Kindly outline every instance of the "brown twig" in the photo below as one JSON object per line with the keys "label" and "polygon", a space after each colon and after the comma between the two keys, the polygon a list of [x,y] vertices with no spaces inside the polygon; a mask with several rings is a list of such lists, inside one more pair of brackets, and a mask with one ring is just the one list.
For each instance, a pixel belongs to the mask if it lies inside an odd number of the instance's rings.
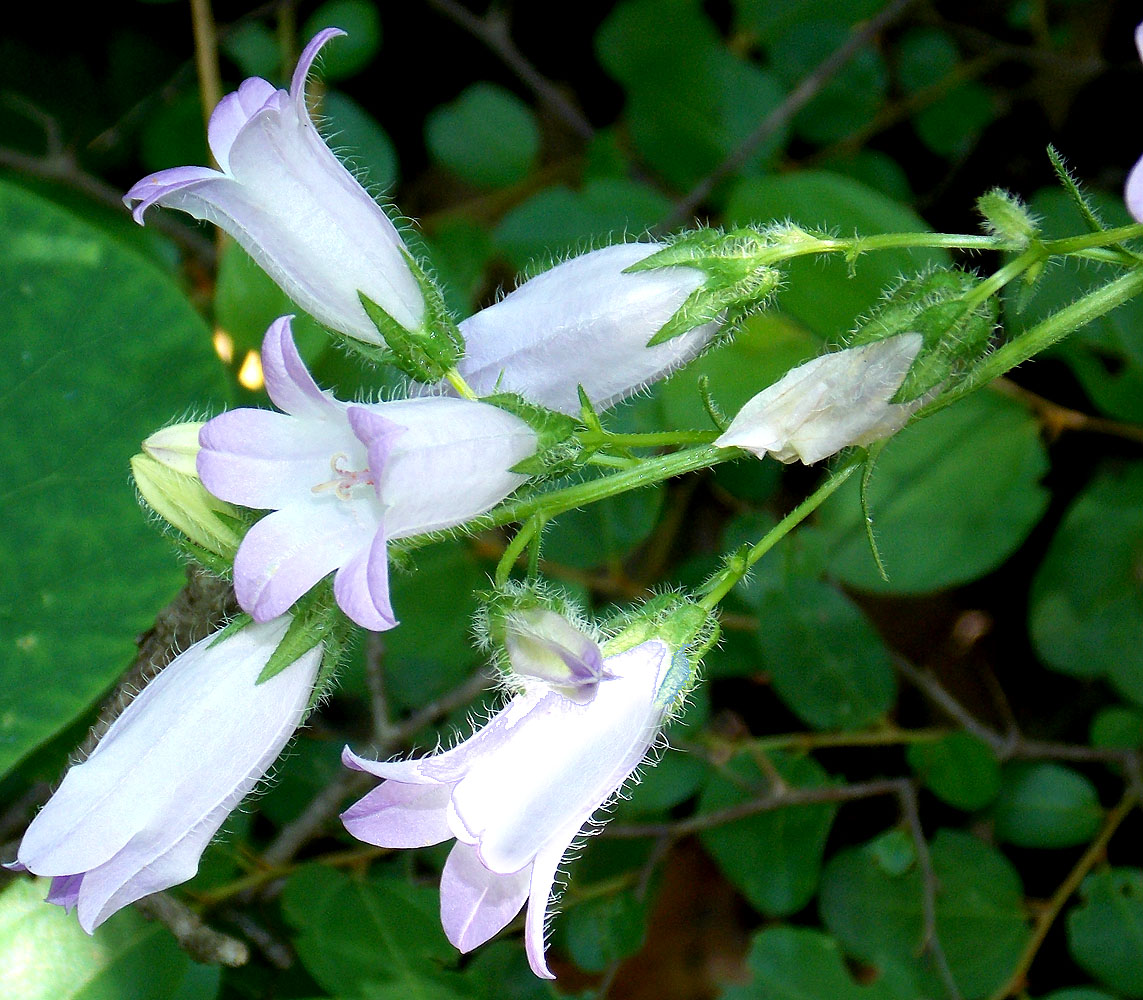
{"label": "brown twig", "polygon": [[244,965],[249,959],[249,950],[245,943],[208,927],[188,906],[164,892],[160,892],[139,899],[134,904],[135,909],[146,917],[164,925],[176,939],[181,949],[197,962],[235,967]]}
{"label": "brown twig", "polygon": [[717,167],[701,180],[677,203],[661,225],[670,228],[688,220],[696,208],[703,203],[720,181],[740,168],[761,144],[783,127],[876,35],[901,15],[914,0],[895,0],[874,17],[855,28],[846,41],[831,53],[800,81],[795,87]]}
{"label": "brown twig", "polygon": [[204,120],[204,131],[208,128],[211,115],[222,96],[221,76],[218,52],[218,40],[210,0],[190,0],[190,6],[194,41],[195,63]]}
{"label": "brown twig", "polygon": [[1001,1000],[1022,990],[1028,973],[1047,935],[1067,902],[1075,892],[1091,869],[1104,857],[1110,840],[1125,818],[1140,801],[1136,789],[1129,788],[1114,808],[1109,812],[1099,833],[1070,872],[1053,894],[1046,907],[1037,918],[1033,932],[1009,978],[990,996],[989,1000]]}
{"label": "brown twig", "polygon": [[1089,415],[1056,403],[1025,388],[1006,378],[998,378],[991,384],[995,389],[1018,400],[1034,412],[1040,421],[1049,440],[1054,441],[1064,433],[1070,431],[1103,434],[1143,444],[1143,426],[1125,423]]}
{"label": "brown twig", "polygon": [[564,121],[572,131],[585,140],[593,139],[596,130],[582,113],[529,61],[517,47],[511,36],[507,19],[502,11],[495,6],[482,16],[477,16],[454,0],[428,0],[428,4],[481,41],[501,59],[517,76],[527,86]]}

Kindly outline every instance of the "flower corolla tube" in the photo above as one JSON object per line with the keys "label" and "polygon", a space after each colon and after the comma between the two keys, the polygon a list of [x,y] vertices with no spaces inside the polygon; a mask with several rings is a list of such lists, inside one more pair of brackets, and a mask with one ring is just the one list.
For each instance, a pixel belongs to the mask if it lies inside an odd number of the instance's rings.
{"label": "flower corolla tube", "polygon": [[827,354],[800,365],[746,403],[723,434],[714,443],[721,447],[739,447],[761,458],[769,454],[783,462],[815,463],[851,445],[863,446],[889,436],[899,430],[928,397],[901,403],[890,402],[901,386],[924,342],[920,333],[904,333],[889,338]]}
{"label": "flower corolla tube", "polygon": [[588,703],[576,703],[542,680],[520,676],[520,692],[471,737],[446,751],[410,761],[374,762],[345,749],[344,764],[386,780],[341,815],[347,831],[366,843],[390,848],[414,848],[456,839],[443,870],[440,891],[442,924],[450,941],[464,953],[487,941],[509,923],[527,902],[525,938],[529,963],[537,976],[553,978],[545,957],[545,926],[559,865],[575,839],[601,806],[607,805],[647,755],[674,700],[662,696],[676,656],[666,642],[654,638],[602,660],[603,680]]}
{"label": "flower corolla tube", "polygon": [[71,767],[54,795],[32,821],[19,847],[18,860],[7,867],[53,878],[47,901],[77,910],[79,923],[89,934],[115,912],[139,898],[186,881],[196,873],[201,855],[228,815],[263,777],[299,724],[307,708],[322,655],[319,645],[261,684],[255,683],[288,628],[288,617],[270,623],[249,625],[230,636],[211,635],[182,652],[141,691],[109,728],[87,759]]}
{"label": "flower corolla tube", "polygon": [[213,495],[230,503],[273,511],[248,530],[234,561],[235,592],[240,605],[257,621],[274,619],[334,569],[334,594],[339,605],[356,624],[380,632],[397,624],[389,599],[387,543],[391,539],[421,534],[463,523],[495,506],[527,478],[508,470],[536,450],[536,433],[520,418],[494,406],[466,399],[431,397],[357,405],[342,402],[318,388],[293,344],[289,316],[273,322],[263,341],[262,362],[267,392],[281,412],[248,408],[225,412],[203,426],[197,463],[200,480]]}
{"label": "flower corolla tube", "polygon": [[207,138],[220,170],[186,165],[143,177],[123,198],[141,225],[145,210],[154,204],[169,207],[213,223],[231,235],[300,307],[334,330],[368,343],[380,343],[380,335],[360,302],[359,291],[380,306],[403,327],[419,330],[425,315],[424,297],[409,265],[405,246],[393,222],[326,145],[310,118],[305,101],[305,79],[322,45],[344,31],[329,27],[312,38],[299,59],[289,91],[277,90],[262,78],[250,78],[221,100],[212,113]]}
{"label": "flower corolla tube", "polygon": [[575,416],[581,411],[577,387],[581,385],[593,405],[602,410],[663,377],[694,358],[718,332],[719,323],[707,323],[658,345],[646,345],[707,277],[697,268],[678,266],[627,274],[623,270],[664,248],[660,243],[637,242],[612,245],[569,259],[528,280],[498,302],[474,314],[459,325],[467,350],[457,369],[476,393],[515,392],[534,403]]}

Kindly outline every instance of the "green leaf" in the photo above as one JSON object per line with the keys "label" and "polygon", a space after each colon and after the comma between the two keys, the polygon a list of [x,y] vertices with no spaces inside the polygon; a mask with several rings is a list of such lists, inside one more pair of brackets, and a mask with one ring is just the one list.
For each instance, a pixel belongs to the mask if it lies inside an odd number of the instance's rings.
{"label": "green leaf", "polygon": [[658,485],[618,495],[580,509],[568,511],[560,515],[546,528],[543,538],[543,557],[556,563],[580,569],[589,569],[624,559],[649,537],[657,522],[664,495],[664,487]]}
{"label": "green leaf", "polygon": [[[1009,976],[1030,933],[1024,908],[1023,890],[1017,873],[999,852],[964,833],[942,829],[932,841],[931,852],[937,888],[936,899],[937,929],[954,978],[966,1000],[986,997]],[[919,995],[943,995],[929,956],[922,956],[923,915],[920,873],[916,865],[897,875],[881,863],[873,844],[841,851],[826,865],[818,903],[823,921],[851,956],[879,967],[887,961],[911,968],[930,990]]]}
{"label": "green leaf", "polygon": [[429,115],[425,124],[426,141],[430,154],[462,180],[487,188],[503,187],[523,180],[530,172],[539,154],[540,134],[532,110],[511,92],[495,84],[480,82],[468,86],[453,103],[436,108]]}
{"label": "green leaf", "polygon": [[909,93],[914,93],[936,83],[954,71],[960,59],[959,51],[952,37],[946,32],[938,28],[918,28],[907,29],[896,44],[896,76],[903,90]]}
{"label": "green leaf", "polygon": [[301,867],[287,880],[282,899],[283,916],[297,931],[294,943],[300,961],[317,982],[332,994],[405,997],[412,1000],[463,997],[463,979],[441,967],[454,964],[458,954],[445,937],[439,918],[438,890],[434,887],[415,887],[391,877],[358,881],[327,867],[312,865]]}
{"label": "green leaf", "polygon": [[199,407],[226,397],[222,368],[211,349],[208,330],[167,276],[99,231],[36,196],[0,182],[0,309],[4,317],[0,346],[7,362],[0,371],[0,494],[5,512],[0,534],[0,718],[0,774],[81,715],[133,660],[135,641],[183,583],[182,568],[137,508],[127,465],[144,437],[184,411],[191,400]]}
{"label": "green leaf", "polygon": [[909,766],[914,770],[922,783],[944,802],[967,811],[975,811],[989,804],[1000,791],[1000,766],[991,748],[981,740],[967,732],[957,731],[932,742],[914,743],[907,748],[906,755]]}
{"label": "green leaf", "polygon": [[[1143,422],[1143,339],[1138,335],[1143,326],[1143,298],[1137,297],[1079,330],[1053,349],[1053,354],[1063,359],[1070,367],[1097,408],[1112,417],[1136,423]],[[1029,302],[1024,303],[1015,291],[1006,300],[1006,325],[1012,337],[1119,273],[1113,266],[1070,258],[1065,266],[1057,263],[1037,285]],[[1087,231],[1087,224],[1067,193],[1054,187],[1036,193],[1029,208],[1042,221],[1043,237],[1050,239]],[[1120,196],[1090,190],[1087,197],[1107,226],[1118,226],[1132,222]]]}
{"label": "green leaf", "polygon": [[611,964],[638,951],[646,937],[647,903],[636,898],[634,891],[626,890],[571,906],[562,916],[559,925],[564,950],[580,969],[589,972],[602,972]]}
{"label": "green leaf", "polygon": [[1038,654],[1047,666],[1076,677],[1108,677],[1119,691],[1143,705],[1143,646],[1139,641],[1139,624],[1143,619],[1143,462],[1120,466],[1105,466],[1065,513],[1032,584],[1028,625]]}
{"label": "green leaf", "polygon": [[913,121],[914,128],[921,139],[933,152],[952,160],[960,160],[967,156],[975,145],[980,134],[992,121],[996,114],[996,103],[991,92],[979,83],[969,80],[958,85],[918,112]]}
{"label": "green leaf", "polygon": [[320,60],[321,75],[326,79],[335,80],[354,75],[366,67],[374,58],[381,45],[381,24],[377,7],[369,0],[327,0],[308,17],[301,33],[302,38],[309,39],[326,27],[340,27],[347,35],[330,40],[322,50]]}
{"label": "green leaf", "polygon": [[611,243],[626,233],[639,233],[653,225],[669,211],[670,203],[664,196],[640,183],[623,179],[603,178],[589,181],[578,193],[562,185],[542,190],[505,214],[493,235],[494,243],[517,269],[535,273],[534,262],[550,263],[568,255]]}
{"label": "green leaf", "polygon": [[755,934],[747,962],[753,978],[749,984],[729,987],[720,995],[720,1000],[915,1000],[920,994],[906,975],[887,975],[872,983],[858,985],[845,965],[844,957],[835,939],[817,930],[789,927],[772,927]]}
{"label": "green leaf", "polygon": [[[769,916],[792,914],[806,905],[817,889],[825,843],[838,807],[827,803],[782,808],[760,813],[703,831],[701,840],[729,880],[758,911]],[[755,762],[746,756],[739,756],[728,764],[725,773],[711,772],[700,798],[699,814],[705,814],[740,805],[764,793],[766,778]],[[820,788],[829,783],[826,773],[811,757],[797,757],[776,750],[766,756],[785,782],[792,788]]]}
{"label": "green leaf", "polygon": [[1074,987],[1054,991],[1039,1000],[1117,1000],[1117,998],[1103,991],[1086,987]]}
{"label": "green leaf", "polygon": [[736,24],[741,30],[751,33],[764,48],[780,41],[790,29],[807,20],[822,20],[851,26],[878,13],[884,5],[884,0],[735,0]]}
{"label": "green leaf", "polygon": [[1024,763],[1007,764],[1003,771],[1001,788],[994,809],[995,834],[998,839],[1023,847],[1059,848],[1084,844],[1098,832],[1103,814],[1094,785],[1078,772],[1053,762]]}
{"label": "green leaf", "polygon": [[1143,711],[1122,706],[1110,706],[1100,711],[1093,720],[1089,737],[1092,747],[1124,749],[1136,749],[1143,746]]}
{"label": "green leaf", "polygon": [[322,131],[346,165],[370,192],[388,191],[397,183],[399,176],[398,155],[392,141],[382,126],[357,102],[339,91],[330,90],[323,95],[321,106],[323,121]]}
{"label": "green leaf", "polygon": [[[927,224],[909,208],[852,179],[823,171],[800,171],[795,173],[743,180],[731,191],[726,210],[726,223],[734,227],[786,218],[804,227],[833,229],[843,236],[928,230]],[[892,250],[868,254],[858,259],[853,268],[835,255],[791,261],[783,267],[787,274],[786,288],[778,294],[778,306],[823,338],[835,337],[852,328],[860,315],[872,309],[886,286],[896,283],[902,274],[909,275],[931,265],[947,265],[950,257],[942,250]]]}
{"label": "green leaf", "polygon": [[896,681],[888,653],[878,634],[859,609],[846,596],[830,584],[793,575],[780,587],[755,596],[752,604],[763,626],[755,634],[762,655],[760,666],[770,674],[775,692],[800,719],[817,729],[857,729],[881,719],[895,702]]}
{"label": "green leaf", "polygon": [[1077,963],[1102,984],[1127,998],[1143,998],[1143,870],[1136,868],[1107,868],[1087,876],[1080,889],[1082,903],[1067,914],[1068,949]]}
{"label": "green leaf", "polygon": [[192,1000],[212,1000],[218,994],[218,970],[194,965],[163,926],[146,921],[130,908],[111,917],[91,937],[80,928],[73,914],[43,902],[50,882],[19,877],[0,893],[0,967],[3,971],[4,1000],[121,1000],[128,995],[134,1000],[170,1000],[184,997],[192,985],[196,990]]}
{"label": "green leaf", "polygon": [[272,31],[262,22],[250,20],[232,25],[220,42],[220,49],[241,69],[244,76],[258,76],[272,79],[280,69],[281,53],[279,45]]}
{"label": "green leaf", "polygon": [[1038,482],[1048,466],[1036,419],[1014,401],[993,393],[979,392],[898,434],[881,453],[869,490],[875,532],[890,579],[883,582],[869,552],[855,478],[846,483],[819,511],[819,524],[831,548],[830,569],[844,584],[871,591],[902,594],[930,592],[976,579],[997,567],[1021,544],[1046,510],[1048,495]]}

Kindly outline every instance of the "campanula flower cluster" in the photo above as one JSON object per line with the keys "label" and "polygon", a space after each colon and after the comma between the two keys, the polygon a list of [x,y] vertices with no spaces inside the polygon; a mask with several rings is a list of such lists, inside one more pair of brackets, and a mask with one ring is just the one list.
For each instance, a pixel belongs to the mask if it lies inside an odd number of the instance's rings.
{"label": "campanula flower cluster", "polygon": [[[459,324],[453,324],[394,222],[328,148],[305,103],[307,76],[322,46],[344,32],[329,27],[306,45],[287,91],[250,78],[213,110],[208,142],[219,169],[190,166],[161,171],[137,182],[124,198],[139,223],[153,206],[176,209],[215,224],[235,238],[297,304],[331,330],[383,352],[420,351],[437,375],[411,384],[403,398],[349,403],[317,385],[295,345],[288,315],[269,326],[260,352],[266,388],[275,409],[242,408],[155,434],[133,464],[140,495],[201,560],[230,571],[244,617],[180,653],[129,705],[86,760],[75,764],[26,833],[13,866],[53,879],[47,900],[75,909],[88,932],[133,900],[192,878],[202,852],[240,801],[259,783],[324,689],[330,617],[310,628],[318,612],[379,632],[399,624],[388,586],[391,543],[471,523],[528,483],[527,462],[543,444],[534,412],[587,419],[582,400],[602,411],[684,365],[716,339],[729,304],[709,270],[685,260],[656,263],[670,247],[649,241],[616,244],[560,262]],[[551,607],[530,604],[503,617],[500,641],[509,665],[506,704],[469,738],[445,751],[407,761],[375,761],[346,748],[343,762],[382,781],[342,816],[348,832],[368,843],[397,849],[455,841],[441,879],[441,917],[449,940],[466,952],[498,933],[527,905],[525,939],[532,970],[550,978],[543,940],[559,866],[576,840],[637,770],[694,676],[688,637],[651,627],[633,638],[592,636]],[[715,444],[807,463],[896,432],[920,404],[892,401],[923,345],[920,334],[907,333],[810,361],[749,402]],[[745,289],[771,289],[777,281],[769,267],[748,268],[734,278]],[[336,608],[310,600],[329,578]]]}

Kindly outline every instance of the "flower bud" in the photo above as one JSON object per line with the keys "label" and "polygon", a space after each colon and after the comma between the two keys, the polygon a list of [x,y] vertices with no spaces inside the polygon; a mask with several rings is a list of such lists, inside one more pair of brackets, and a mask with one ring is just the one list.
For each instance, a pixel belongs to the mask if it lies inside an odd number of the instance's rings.
{"label": "flower bud", "polygon": [[575,627],[557,612],[538,606],[509,613],[503,620],[504,643],[512,670],[516,675],[543,680],[565,697],[578,704],[586,704],[594,698],[602,673],[602,654],[595,640]]}
{"label": "flower bud", "polygon": [[203,423],[198,421],[188,421],[167,426],[153,433],[141,443],[143,452],[173,471],[189,476],[197,476],[196,465],[196,457],[200,447],[198,437]]}

